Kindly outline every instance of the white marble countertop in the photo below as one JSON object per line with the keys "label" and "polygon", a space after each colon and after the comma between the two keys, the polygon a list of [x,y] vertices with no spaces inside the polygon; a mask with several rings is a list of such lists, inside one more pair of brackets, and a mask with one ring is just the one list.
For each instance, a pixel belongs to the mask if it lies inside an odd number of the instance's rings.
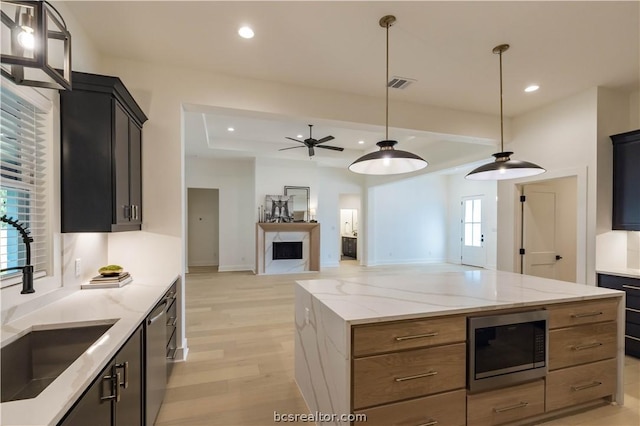
{"label": "white marble countertop", "polygon": [[634,278],[640,278],[640,269],[622,268],[602,268],[595,271],[600,274],[604,274],[620,276]]}
{"label": "white marble countertop", "polygon": [[134,277],[133,281],[121,288],[80,290],[30,314],[3,325],[1,329],[2,347],[32,330],[80,326],[116,322],[105,334],[108,338],[101,338],[102,344],[95,347],[91,353],[85,352],[40,394],[36,398],[0,403],[0,424],[7,426],[12,425],[55,425],[64,415],[140,324],[178,276],[157,276],[155,277]]}
{"label": "white marble countertop", "polygon": [[347,322],[351,324],[357,324],[431,316],[530,306],[608,297],[621,297],[623,293],[615,290],[536,277],[507,272],[486,270],[475,270],[422,274],[402,274],[383,276],[362,276],[346,278],[305,280],[296,283]]}

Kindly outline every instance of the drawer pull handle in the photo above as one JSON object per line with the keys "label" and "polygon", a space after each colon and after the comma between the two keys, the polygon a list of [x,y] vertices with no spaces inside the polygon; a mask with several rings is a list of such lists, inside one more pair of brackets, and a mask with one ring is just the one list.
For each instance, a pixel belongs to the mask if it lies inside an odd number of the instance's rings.
{"label": "drawer pull handle", "polygon": [[416,375],[403,377],[393,379],[397,382],[400,382],[417,379],[427,377],[434,376],[438,374],[438,372],[436,371],[432,371],[425,373]]}
{"label": "drawer pull handle", "polygon": [[600,386],[603,383],[601,382],[595,381],[593,382],[588,384],[577,386],[571,386],[572,391],[579,391],[594,387]]}
{"label": "drawer pull handle", "polygon": [[436,420],[430,420],[425,423],[422,423],[416,426],[434,426],[438,424],[438,421]]}
{"label": "drawer pull handle", "polygon": [[622,285],[622,288],[634,290],[639,290],[640,292],[640,287],[635,286],[631,285]]}
{"label": "drawer pull handle", "polygon": [[627,311],[635,312],[636,313],[640,313],[640,310],[631,308],[626,308]]}
{"label": "drawer pull handle", "polygon": [[574,314],[571,315],[571,318],[576,318],[574,319],[589,317],[602,315],[603,313],[602,311],[594,312],[596,311],[592,312],[589,312]]}
{"label": "drawer pull handle", "polygon": [[626,335],[625,334],[625,338],[628,338],[636,341],[640,341],[640,338],[632,336]]}
{"label": "drawer pull handle", "polygon": [[597,342],[595,343],[588,344],[575,346],[572,348],[577,351],[594,348],[598,347],[603,345],[603,343]]}
{"label": "drawer pull handle", "polygon": [[432,332],[430,333],[423,334],[395,337],[396,342],[397,341],[402,341],[414,339],[430,337],[434,337],[438,335],[438,332]]}
{"label": "drawer pull handle", "polygon": [[521,403],[512,406],[501,408],[494,408],[494,410],[496,413],[500,413],[516,409],[520,408],[524,408],[528,406],[530,404],[527,402],[519,402]]}

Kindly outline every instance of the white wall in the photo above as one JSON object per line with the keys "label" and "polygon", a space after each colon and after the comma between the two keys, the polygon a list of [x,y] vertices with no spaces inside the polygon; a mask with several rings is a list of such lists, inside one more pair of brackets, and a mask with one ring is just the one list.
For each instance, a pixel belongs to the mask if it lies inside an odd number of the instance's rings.
{"label": "white wall", "polygon": [[369,188],[368,195],[368,205],[367,248],[368,252],[367,265],[414,263],[442,262],[447,260],[447,177],[438,175],[423,175],[407,180]]}
{"label": "white wall", "polygon": [[460,264],[462,231],[461,222],[462,217],[461,202],[462,197],[484,195],[483,215],[484,228],[484,242],[486,250],[486,269],[497,269],[497,239],[498,235],[497,212],[497,181],[478,181],[465,179],[464,174],[447,175],[448,212],[447,235],[447,262]]}

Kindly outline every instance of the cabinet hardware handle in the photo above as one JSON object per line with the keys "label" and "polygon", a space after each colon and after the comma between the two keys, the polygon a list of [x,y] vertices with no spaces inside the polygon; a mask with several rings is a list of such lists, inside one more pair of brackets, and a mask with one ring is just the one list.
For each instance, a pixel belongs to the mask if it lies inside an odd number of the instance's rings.
{"label": "cabinet hardware handle", "polygon": [[170,317],[167,323],[167,326],[170,327],[175,327],[177,323],[177,318],[175,317]]}
{"label": "cabinet hardware handle", "polygon": [[579,391],[594,387],[600,386],[602,383],[603,382],[594,381],[591,383],[579,386],[571,386],[572,391]]}
{"label": "cabinet hardware handle", "polygon": [[401,341],[415,339],[421,338],[432,337],[436,336],[440,333],[436,332],[433,332],[424,334],[395,337],[396,342],[397,341]]}
{"label": "cabinet hardware handle", "polygon": [[631,285],[622,285],[622,288],[634,290],[639,290],[640,292],[640,287],[635,286]]}
{"label": "cabinet hardware handle", "polygon": [[626,308],[627,311],[635,312],[636,313],[640,313],[640,310],[631,308]]}
{"label": "cabinet hardware handle", "polygon": [[598,316],[603,314],[604,313],[600,311],[598,312],[589,312],[574,314],[571,315],[571,318],[583,318],[587,317]]}
{"label": "cabinet hardware handle", "polygon": [[571,348],[577,351],[594,348],[598,347],[603,345],[603,343],[597,342],[595,343],[588,344],[582,345],[574,346]]}
{"label": "cabinet hardware handle", "polygon": [[119,383],[119,385],[124,387],[125,389],[128,388],[129,382],[128,380],[129,376],[129,363],[127,360],[126,362],[117,364],[115,366],[116,369],[121,368],[125,369],[124,370],[123,375],[123,382]]}
{"label": "cabinet hardware handle", "polygon": [[119,384],[120,382],[120,373],[115,373],[115,372],[111,375],[103,376],[103,380],[107,380],[110,381],[111,389],[114,393],[105,397],[106,396],[101,396],[101,401],[112,400],[119,402],[121,398],[121,392]]}
{"label": "cabinet hardware handle", "polygon": [[640,341],[640,338],[635,337],[633,336],[625,335],[625,338],[628,338],[633,340]]}
{"label": "cabinet hardware handle", "polygon": [[496,413],[500,413],[516,409],[521,408],[527,407],[530,404],[527,402],[519,402],[521,403],[512,406],[501,408],[494,408],[494,410]]}
{"label": "cabinet hardware handle", "polygon": [[425,373],[416,375],[403,377],[393,379],[397,382],[401,382],[409,380],[417,379],[427,377],[434,376],[438,374],[438,372],[436,371],[432,371]]}
{"label": "cabinet hardware handle", "polygon": [[123,214],[124,218],[129,219],[131,219],[132,209],[132,207],[128,205],[124,205],[123,208]]}
{"label": "cabinet hardware handle", "polygon": [[422,423],[416,426],[434,426],[438,424],[439,422],[436,420],[430,420],[425,423]]}

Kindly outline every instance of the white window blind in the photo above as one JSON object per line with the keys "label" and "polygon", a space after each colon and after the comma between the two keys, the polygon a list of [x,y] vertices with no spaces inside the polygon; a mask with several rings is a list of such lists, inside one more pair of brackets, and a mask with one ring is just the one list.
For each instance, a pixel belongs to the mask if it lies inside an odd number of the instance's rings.
{"label": "white window blind", "polygon": [[[2,85],[0,91],[0,214],[16,220],[29,231],[34,241],[31,244],[31,262],[35,272],[45,272],[48,265],[45,178],[46,143],[45,138],[46,113],[31,103]],[[26,247],[19,231],[11,225],[0,221],[0,269],[19,267],[26,265]],[[22,273],[18,270],[9,270],[1,274],[2,279]]]}

